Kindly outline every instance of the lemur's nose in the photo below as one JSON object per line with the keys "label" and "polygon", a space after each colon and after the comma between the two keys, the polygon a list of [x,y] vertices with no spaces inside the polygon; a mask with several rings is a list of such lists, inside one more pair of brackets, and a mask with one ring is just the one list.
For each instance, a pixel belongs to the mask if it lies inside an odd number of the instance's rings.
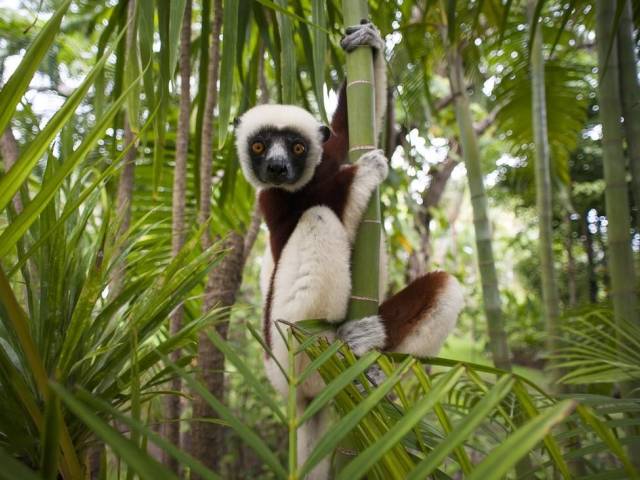
{"label": "lemur's nose", "polygon": [[267,166],[267,172],[271,175],[282,177],[286,176],[287,172],[287,166],[282,163],[269,163]]}

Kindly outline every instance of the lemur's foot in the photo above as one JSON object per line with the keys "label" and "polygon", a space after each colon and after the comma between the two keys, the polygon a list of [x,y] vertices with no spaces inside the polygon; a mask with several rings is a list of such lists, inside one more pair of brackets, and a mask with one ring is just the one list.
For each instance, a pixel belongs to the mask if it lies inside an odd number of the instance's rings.
{"label": "lemur's foot", "polygon": [[351,349],[355,355],[360,356],[371,350],[384,348],[386,340],[386,331],[381,319],[377,315],[356,320],[348,321],[338,328],[337,333],[338,338],[342,339]]}
{"label": "lemur's foot", "polygon": [[341,46],[345,51],[350,52],[361,46],[365,46],[372,47],[375,51],[380,51],[384,49],[384,42],[377,28],[370,21],[363,19],[359,25],[350,26],[346,28],[344,37],[341,41]]}
{"label": "lemur's foot", "polygon": [[372,150],[364,154],[358,159],[357,164],[359,167],[371,172],[377,177],[378,182],[381,182],[385,180],[388,174],[389,167],[388,166],[388,161],[382,150],[376,149],[377,150]]}

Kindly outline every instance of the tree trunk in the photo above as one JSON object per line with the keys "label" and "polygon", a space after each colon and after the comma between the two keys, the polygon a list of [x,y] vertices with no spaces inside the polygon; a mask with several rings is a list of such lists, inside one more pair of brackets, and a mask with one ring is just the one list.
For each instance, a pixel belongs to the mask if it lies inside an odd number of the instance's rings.
{"label": "tree trunk", "polygon": [[[456,117],[460,133],[460,141],[466,168],[472,204],[477,253],[482,286],[484,308],[488,326],[490,346],[494,363],[497,367],[507,370],[511,370],[510,354],[504,327],[503,315],[493,251],[491,226],[488,215],[487,197],[485,191],[480,163],[480,154],[475,131],[473,127],[469,101],[465,88],[464,79],[464,72],[460,53],[455,45],[449,45],[447,54],[449,79],[454,100]],[[443,38],[446,42],[447,33],[443,32]]]}
{"label": "tree trunk", "polygon": [[[547,351],[553,354],[557,348],[559,312],[559,300],[553,254],[553,234],[552,223],[553,217],[550,154],[548,138],[545,83],[545,63],[543,49],[542,29],[537,27],[531,48],[530,63],[530,71],[532,86],[532,120],[535,148],[535,168],[536,200],[539,223],[539,251],[541,266],[541,272],[543,308],[547,331]],[[536,0],[529,0],[528,6],[529,14],[529,21],[533,22],[536,5]]]}
{"label": "tree trunk", "polygon": [[[227,339],[229,308],[235,304],[236,295],[241,283],[244,255],[244,237],[236,232],[231,232],[222,242],[221,248],[226,250],[226,254],[212,271],[208,278],[203,305],[203,313],[217,307],[226,309],[226,318],[219,320],[216,324],[216,330],[223,339]],[[224,447],[225,427],[214,423],[197,421],[193,425],[192,445],[194,456],[209,468],[213,470],[218,470],[225,451]],[[201,375],[201,379],[211,393],[220,399],[224,396],[224,355],[214,347],[205,332],[201,332],[199,336],[198,349],[198,368]],[[195,419],[216,418],[216,413],[199,396],[194,399],[194,415]],[[192,473],[192,480],[201,478]]]}
{"label": "tree trunk", "polygon": [[[207,83],[200,153],[200,196],[198,222],[201,225],[209,222],[211,210],[212,165],[213,153],[213,118],[218,96],[217,85],[219,75],[220,53],[220,37],[223,15],[222,0],[215,0],[212,5],[213,15],[211,30]],[[192,455],[212,470],[218,470],[218,466],[224,454],[223,427],[213,423],[198,420],[216,417],[215,413],[200,396],[195,396],[193,404],[193,417],[197,420],[192,423],[192,432],[190,443]],[[205,332],[200,332],[198,342],[198,367],[200,374],[200,379],[211,393],[220,398],[224,392],[224,357],[212,345]],[[232,247],[217,267],[209,273],[205,287],[202,308],[203,313],[208,313],[215,305],[222,306],[228,305],[229,296],[228,292],[234,279],[220,275],[221,270],[225,270],[226,264],[232,262],[236,249],[231,245],[224,245]],[[201,238],[202,250],[212,247],[211,229],[208,225]],[[226,338],[227,322],[223,321],[217,328],[221,335]],[[201,477],[192,472],[192,479],[197,480]],[[231,235],[228,240],[234,240]]]}
{"label": "tree trunk", "polygon": [[432,167],[429,174],[430,178],[430,182],[428,188],[422,193],[422,204],[418,213],[417,218],[420,224],[420,245],[411,254],[409,261],[409,280],[413,280],[422,275],[428,270],[432,255],[430,226],[433,216],[432,211],[439,206],[446,187],[453,171],[459,162],[455,157],[459,154],[459,146],[455,142],[451,148],[451,152],[455,155],[450,155],[441,163]]}
{"label": "tree trunk", "polygon": [[[627,181],[622,139],[621,112],[618,75],[619,71],[617,42],[614,33],[615,2],[607,0],[598,0],[596,4],[597,8],[597,37],[599,72],[599,102],[603,133],[603,162],[604,166],[606,214],[608,219],[607,232],[609,248],[608,263],[611,279],[611,294],[616,320],[637,322],[637,311],[636,278],[630,236],[630,217]],[[608,48],[614,42],[613,48]]]}
{"label": "tree trunk", "polygon": [[[186,180],[189,143],[190,95],[190,79],[191,75],[190,54],[191,32],[192,0],[186,0],[185,9],[180,41],[179,67],[180,73],[180,99],[176,143],[176,151],[173,184],[172,201],[172,257],[176,257],[184,245],[185,237],[185,226]],[[177,394],[165,396],[165,417],[167,422],[164,428],[164,436],[176,446],[180,446],[180,436],[181,396]],[[170,335],[175,335],[182,328],[183,308],[181,304],[176,308],[171,317],[170,324]],[[179,474],[179,463],[175,458],[165,452],[163,456],[163,461],[174,473]],[[175,392],[180,392],[182,388],[181,379],[176,376],[171,383],[171,389]],[[177,350],[171,353],[172,362],[177,362],[181,355],[181,351]]]}
{"label": "tree trunk", "polygon": [[635,212],[636,229],[640,229],[640,86],[638,82],[637,60],[635,49],[633,15],[631,2],[627,0],[622,11],[617,31],[620,74],[620,88],[622,104],[622,112],[624,116],[624,127],[627,144],[627,149],[632,181],[632,188]]}
{"label": "tree trunk", "polygon": [[[129,115],[125,114],[123,123],[124,133],[124,139],[123,148],[130,147],[125,156],[122,169],[119,180],[116,201],[116,219],[118,223],[118,228],[115,239],[120,239],[129,228],[131,220],[131,207],[134,183],[135,162],[137,153],[134,143],[136,139],[130,124]],[[136,0],[129,0],[127,14],[127,20],[128,24],[126,36],[126,46],[125,51],[127,55],[132,52],[136,34],[135,21],[137,2]],[[110,294],[112,298],[120,292],[124,278],[126,266],[126,263],[122,258],[119,263],[114,269],[113,275],[110,286]]]}

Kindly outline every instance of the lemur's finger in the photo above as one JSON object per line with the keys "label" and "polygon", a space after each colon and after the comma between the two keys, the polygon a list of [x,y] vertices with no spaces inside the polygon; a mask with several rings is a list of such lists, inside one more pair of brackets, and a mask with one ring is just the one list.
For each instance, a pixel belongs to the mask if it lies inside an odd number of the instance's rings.
{"label": "lemur's finger", "polygon": [[372,47],[375,51],[384,49],[384,42],[379,32],[375,26],[369,22],[365,24],[350,26],[345,30],[346,34],[341,41],[342,48],[348,52],[351,52],[361,46],[367,46]]}

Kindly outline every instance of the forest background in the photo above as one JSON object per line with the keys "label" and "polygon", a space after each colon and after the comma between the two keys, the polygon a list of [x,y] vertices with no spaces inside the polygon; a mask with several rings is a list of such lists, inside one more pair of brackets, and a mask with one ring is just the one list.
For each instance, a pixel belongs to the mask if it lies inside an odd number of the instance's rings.
{"label": "forest background", "polygon": [[[549,478],[638,478],[640,346],[636,272],[640,248],[640,93],[637,50],[640,3],[633,0],[473,0],[369,1],[369,14],[386,40],[390,105],[381,139],[392,170],[380,193],[384,231],[390,253],[389,292],[428,270],[442,269],[454,274],[466,288],[466,308],[439,358],[421,360],[371,353],[357,360],[339,343],[328,346],[314,335],[314,325],[282,334],[298,338],[327,382],[326,394],[312,408],[333,404],[338,423],[304,466],[295,462],[296,424],[308,420],[272,391],[264,375],[259,272],[266,230],[254,205],[255,193],[241,176],[233,144],[233,119],[254,104],[270,102],[298,103],[327,121],[345,75],[345,55],[338,44],[345,27],[342,4],[336,0],[123,0],[103,2],[61,0],[1,1],[0,7],[0,405],[0,478],[249,478],[302,478],[323,456],[332,455],[337,478],[409,478]],[[377,386],[362,374],[376,362],[389,379]]]}

